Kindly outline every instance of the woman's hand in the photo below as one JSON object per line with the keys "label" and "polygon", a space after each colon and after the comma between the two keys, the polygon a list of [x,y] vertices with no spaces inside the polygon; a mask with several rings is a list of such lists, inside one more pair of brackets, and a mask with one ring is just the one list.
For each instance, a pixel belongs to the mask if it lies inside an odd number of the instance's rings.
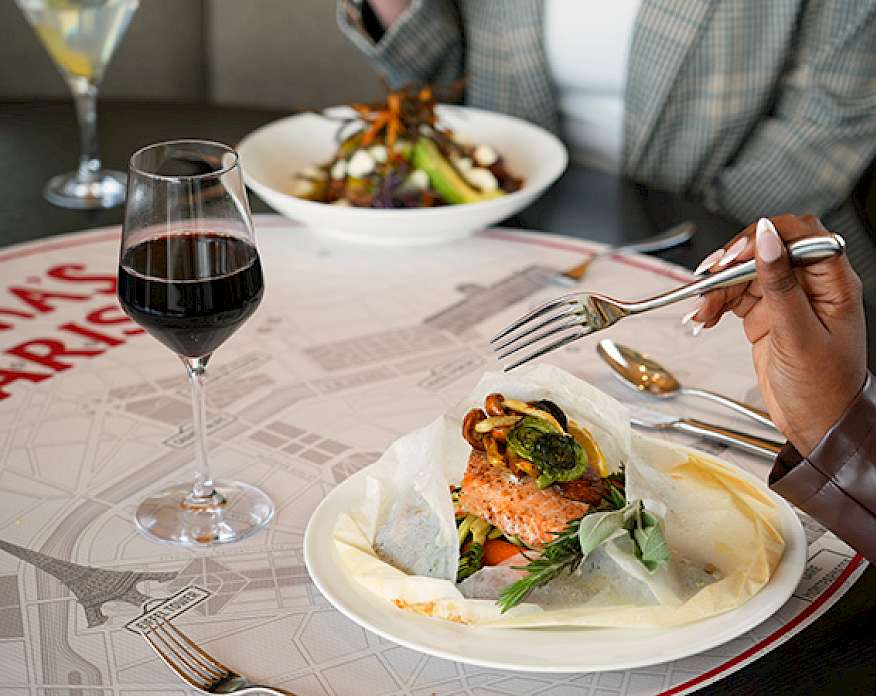
{"label": "woman's hand", "polygon": [[756,257],[758,277],[749,283],[709,293],[693,318],[710,329],[729,311],[743,319],[745,333],[753,348],[753,359],[761,391],[772,419],[802,456],[808,456],[827,431],[843,414],[863,386],[866,376],[866,331],[860,280],[851,267],[845,255],[831,258],[806,267],[792,268],[785,244],[800,238],[824,235],[828,233],[816,217],[785,215],[771,220],[764,218],[742,231],[703,271]]}

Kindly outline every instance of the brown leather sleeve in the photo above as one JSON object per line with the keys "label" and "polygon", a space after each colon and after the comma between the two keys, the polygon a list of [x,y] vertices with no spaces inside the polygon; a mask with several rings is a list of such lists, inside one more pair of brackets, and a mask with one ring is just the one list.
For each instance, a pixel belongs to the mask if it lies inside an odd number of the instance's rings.
{"label": "brown leather sleeve", "polygon": [[770,488],[813,517],[872,562],[876,562],[876,380],[870,374],[861,392],[846,412],[817,445],[808,458],[802,458],[790,444],[786,445],[778,456],[770,475]]}

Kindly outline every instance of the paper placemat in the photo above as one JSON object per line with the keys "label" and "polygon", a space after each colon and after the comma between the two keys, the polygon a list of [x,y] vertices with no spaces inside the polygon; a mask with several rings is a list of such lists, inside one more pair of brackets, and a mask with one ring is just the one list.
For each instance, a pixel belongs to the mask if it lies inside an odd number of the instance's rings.
{"label": "paper placemat", "polygon": [[[367,633],[334,610],[311,584],[302,560],[302,537],[309,515],[332,486],[372,462],[394,438],[430,421],[470,390],[484,370],[497,369],[484,340],[523,310],[562,291],[546,284],[550,274],[574,265],[596,245],[540,234],[494,229],[467,240],[436,247],[391,249],[341,244],[313,235],[276,216],[256,217],[266,281],[265,301],[251,320],[215,355],[208,384],[210,446],[215,477],[233,477],[261,486],[273,496],[278,515],[268,530],[243,543],[208,551],[190,551],[148,542],[133,527],[133,510],[147,492],[191,476],[190,400],[182,367],[173,355],[122,317],[113,293],[119,229],[101,229],[0,250],[0,551],[0,662],[3,694],[106,696],[189,693],[138,637],[136,620],[145,607],[178,616],[175,622],[214,655],[249,676],[309,696],[332,694],[526,694],[600,696],[690,693],[773,649],[826,611],[859,577],[867,563],[814,521],[802,516],[810,543],[809,564],[797,593],[773,618],[735,641],[694,657],[627,672],[539,675],[481,669],[421,655]],[[704,386],[750,402],[758,399],[748,346],[733,319],[694,339],[678,324],[687,307],[674,307],[611,328],[611,337],[650,353],[692,386]],[[591,268],[586,287],[622,298],[645,297],[688,279],[686,272],[650,258],[602,259]],[[613,379],[595,354],[595,341],[581,341],[548,358],[624,401],[648,402]],[[752,430],[751,422],[690,398],[656,404],[656,408]],[[761,459],[676,436],[724,456],[765,479],[768,465]]]}

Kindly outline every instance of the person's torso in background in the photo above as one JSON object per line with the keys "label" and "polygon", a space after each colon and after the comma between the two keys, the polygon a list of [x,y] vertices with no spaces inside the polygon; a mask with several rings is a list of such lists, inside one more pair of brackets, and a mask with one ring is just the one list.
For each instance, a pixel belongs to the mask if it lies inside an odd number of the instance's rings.
{"label": "person's torso in background", "polygon": [[544,40],[548,68],[555,87],[563,137],[569,147],[572,159],[577,162],[612,172],[620,171],[623,142],[623,101],[629,45],[641,0],[613,0],[609,3],[592,3],[579,0],[545,0],[544,19]]}

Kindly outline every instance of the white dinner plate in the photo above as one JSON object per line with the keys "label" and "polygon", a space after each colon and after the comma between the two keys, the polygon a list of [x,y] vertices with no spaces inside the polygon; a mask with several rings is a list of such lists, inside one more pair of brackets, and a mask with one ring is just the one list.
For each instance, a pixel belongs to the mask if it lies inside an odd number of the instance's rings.
{"label": "white dinner plate", "polygon": [[490,668],[537,672],[586,672],[630,669],[680,659],[709,649],[738,637],[770,617],[789,599],[800,581],[806,562],[806,537],[799,519],[790,506],[751,475],[738,468],[739,473],[769,495],[778,505],[786,546],[783,556],[768,584],[744,605],[730,612],[683,626],[665,629],[588,628],[492,629],[458,624],[405,611],[371,593],[349,577],[341,566],[332,533],[338,515],[359,505],[363,499],[368,468],[342,482],[327,495],[310,519],[304,537],[305,563],[316,586],[333,606],[362,627],[403,646],[438,657]]}
{"label": "white dinner plate", "polygon": [[[464,237],[513,215],[527,206],[563,173],[568,160],[567,152],[560,140],[544,129],[518,118],[469,107],[440,105],[437,111],[440,123],[450,128],[462,139],[473,143],[490,145],[504,158],[510,171],[525,180],[520,190],[488,201],[417,209],[377,209],[336,206],[297,198],[289,193],[294,175],[309,166],[330,161],[337,148],[336,133],[340,123],[314,113],[302,113],[270,123],[247,135],[237,146],[247,185],[269,205],[280,213],[321,233],[349,241],[387,245],[410,245],[443,242]],[[333,107],[325,111],[336,116],[353,114],[347,107]]]}

